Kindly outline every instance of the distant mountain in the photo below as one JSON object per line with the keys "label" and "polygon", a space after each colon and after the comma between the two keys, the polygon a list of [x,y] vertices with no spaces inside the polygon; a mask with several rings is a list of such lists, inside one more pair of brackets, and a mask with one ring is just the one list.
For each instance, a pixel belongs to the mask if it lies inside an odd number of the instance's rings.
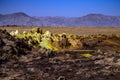
{"label": "distant mountain", "polygon": [[19,13],[7,14],[6,15],[0,14],[0,26],[7,25],[18,25],[22,26],[20,25],[25,26],[59,26],[57,27],[61,26],[72,27],[72,26],[77,27],[81,26],[94,27],[105,27],[107,26],[110,27],[108,26],[113,27],[120,27],[120,16],[109,16],[101,14],[89,14],[85,16],[79,17],[73,17],[69,18],[65,17],[58,17],[60,16],[53,17],[49,16],[43,17],[32,17],[27,15],[27,14],[21,12],[17,12]]}

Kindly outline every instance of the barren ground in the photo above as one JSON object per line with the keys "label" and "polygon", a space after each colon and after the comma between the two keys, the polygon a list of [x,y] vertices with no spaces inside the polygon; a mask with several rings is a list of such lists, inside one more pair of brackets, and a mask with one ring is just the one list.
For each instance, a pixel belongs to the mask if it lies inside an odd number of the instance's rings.
{"label": "barren ground", "polygon": [[[66,33],[78,35],[83,35],[98,34],[120,34],[120,28],[111,28],[105,27],[101,28],[93,27],[89,28],[91,27],[80,27],[82,28],[78,27],[73,28],[75,27],[39,27],[44,31],[49,30],[50,32],[55,33]],[[35,27],[0,27],[0,29],[5,29],[9,31],[12,31],[17,29],[22,32],[23,31],[29,31],[33,28]]]}
{"label": "barren ground", "polygon": [[[18,40],[8,34],[6,31],[0,30],[0,80],[120,80],[120,28],[54,28],[50,28],[46,27],[41,29],[45,30],[43,31],[48,30],[54,33],[68,33],[78,35],[93,35],[94,37],[95,38],[91,39],[86,38],[82,40],[83,44],[84,44],[82,50],[96,50],[94,51],[80,51],[82,52],[76,51],[65,50],[61,51],[54,51],[48,50],[44,48],[40,48],[39,50],[34,49],[30,49],[30,48],[25,42],[25,41]],[[28,28],[28,27],[2,27],[2,29],[7,29],[9,33],[9,31],[19,29],[17,30],[24,31],[30,31],[32,27]],[[105,34],[100,39],[95,37],[96,34]],[[92,55],[91,57],[87,57],[81,56],[81,54],[85,54],[88,53]],[[117,34],[117,37],[113,35],[109,36],[111,34]],[[17,48],[18,46],[19,44],[19,48]]]}

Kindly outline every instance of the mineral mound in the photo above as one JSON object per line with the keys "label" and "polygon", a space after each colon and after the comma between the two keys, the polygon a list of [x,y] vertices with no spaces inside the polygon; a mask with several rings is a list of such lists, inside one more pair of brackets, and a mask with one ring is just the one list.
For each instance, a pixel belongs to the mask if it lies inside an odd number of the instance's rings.
{"label": "mineral mound", "polygon": [[[67,37],[70,35],[66,34],[62,34],[62,36],[61,37],[57,34],[51,34],[49,32],[45,33],[42,32],[36,31],[35,36],[33,35],[30,37],[31,36],[26,37],[29,33],[23,33],[27,35],[24,37],[19,36],[24,34],[14,35],[9,34],[6,30],[0,30],[0,80],[120,80],[120,35],[116,34],[108,35],[101,34],[97,35],[81,36],[77,36],[71,35],[71,38]],[[55,42],[57,40],[55,36],[53,39],[54,35],[61,39],[59,41]],[[46,45],[44,45],[44,40],[48,41],[45,41]],[[46,42],[51,41],[49,42],[51,43],[46,43]],[[30,32],[33,34],[34,34],[34,32]],[[41,37],[40,33],[41,34],[43,35]],[[37,37],[34,37],[38,35],[37,39]],[[39,37],[40,41],[38,38]],[[54,39],[56,40],[51,40]]]}

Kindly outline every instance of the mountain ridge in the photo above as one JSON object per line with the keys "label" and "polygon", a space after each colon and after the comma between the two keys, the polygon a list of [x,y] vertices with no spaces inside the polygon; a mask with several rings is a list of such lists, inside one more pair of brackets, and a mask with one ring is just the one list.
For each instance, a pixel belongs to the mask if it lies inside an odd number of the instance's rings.
{"label": "mountain ridge", "polygon": [[14,25],[29,26],[56,26],[61,27],[59,26],[65,27],[63,26],[68,27],[78,27],[83,26],[92,27],[90,26],[95,27],[104,27],[108,26],[113,27],[120,27],[120,16],[112,16],[101,14],[96,14],[94,13],[79,17],[69,17],[53,16],[55,17],[51,16],[44,16],[36,17],[38,16],[33,17],[26,14],[22,12],[16,12],[18,13],[6,14],[0,14],[0,26],[7,25]]}

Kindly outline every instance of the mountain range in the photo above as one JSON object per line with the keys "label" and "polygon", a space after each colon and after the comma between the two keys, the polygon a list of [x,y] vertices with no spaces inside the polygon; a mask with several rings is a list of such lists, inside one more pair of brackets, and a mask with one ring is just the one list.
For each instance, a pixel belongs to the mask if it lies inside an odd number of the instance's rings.
{"label": "mountain range", "polygon": [[81,27],[79,26],[85,27],[83,26],[92,27],[120,27],[120,16],[111,16],[100,14],[89,14],[84,16],[78,17],[61,17],[57,16],[53,17],[49,16],[41,17],[33,17],[26,14],[22,12],[16,12],[18,13],[8,14],[4,14],[6,15],[0,14],[0,26],[7,25],[11,25],[26,26],[52,26],[61,27],[59,26],[65,27],[63,26],[70,27]]}

